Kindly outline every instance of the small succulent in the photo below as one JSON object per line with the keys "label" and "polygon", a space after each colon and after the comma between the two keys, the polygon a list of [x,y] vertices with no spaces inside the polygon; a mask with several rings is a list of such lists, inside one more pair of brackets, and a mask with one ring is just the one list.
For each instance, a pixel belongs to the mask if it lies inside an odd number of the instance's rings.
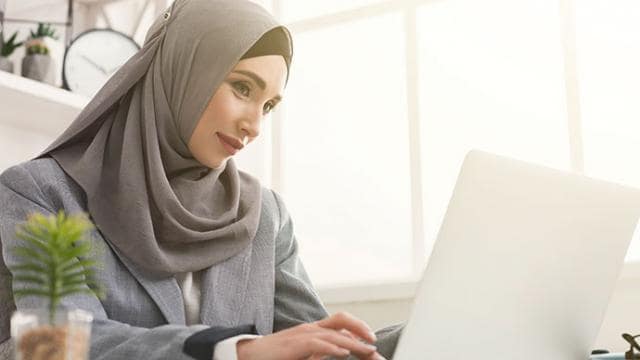
{"label": "small succulent", "polygon": [[27,55],[32,55],[36,54],[47,55],[49,54],[49,50],[47,46],[42,43],[33,43],[27,47]]}
{"label": "small succulent", "polygon": [[31,36],[30,36],[32,39],[50,37],[56,40],[59,38],[55,35],[55,29],[51,28],[51,24],[43,23],[38,23],[38,27],[36,31],[31,30]]}
{"label": "small succulent", "polygon": [[16,48],[20,47],[24,42],[16,42],[16,38],[18,34],[16,30],[6,41],[4,37],[4,33],[0,30],[0,56],[4,57],[8,57],[14,52]]}
{"label": "small succulent", "polygon": [[49,37],[53,39],[57,40],[58,38],[55,33],[55,29],[49,24],[43,23],[38,23],[38,26],[35,32],[32,29],[30,32],[30,37],[25,45],[27,48],[27,55],[32,55],[36,54],[49,55],[49,50],[44,42],[44,38]]}
{"label": "small succulent", "polygon": [[94,294],[99,297],[103,296],[102,290],[95,278],[97,261],[89,256],[92,250],[90,242],[84,239],[86,232],[94,227],[84,214],[67,216],[61,211],[56,215],[45,216],[39,213],[35,213],[29,216],[26,222],[19,225],[16,234],[18,238],[24,241],[24,245],[16,246],[13,250],[15,254],[22,262],[10,268],[14,273],[13,281],[26,285],[14,291],[14,296],[33,296],[47,298],[49,302],[49,319],[52,324],[58,306],[64,297],[80,293],[87,293]]}

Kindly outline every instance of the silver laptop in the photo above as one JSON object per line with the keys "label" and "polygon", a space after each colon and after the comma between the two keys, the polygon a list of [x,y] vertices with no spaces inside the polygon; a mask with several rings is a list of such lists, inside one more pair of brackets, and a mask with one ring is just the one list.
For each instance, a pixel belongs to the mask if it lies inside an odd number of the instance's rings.
{"label": "silver laptop", "polygon": [[410,318],[398,344],[394,359],[459,360],[470,359],[485,360],[584,360],[588,358],[640,216],[640,190],[473,150],[465,159],[436,242],[417,292]]}

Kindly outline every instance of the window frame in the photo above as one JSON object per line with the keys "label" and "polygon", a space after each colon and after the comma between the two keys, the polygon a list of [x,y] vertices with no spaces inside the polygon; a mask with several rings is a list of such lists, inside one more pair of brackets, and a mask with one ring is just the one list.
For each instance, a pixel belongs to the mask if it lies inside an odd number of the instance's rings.
{"label": "window frame", "polygon": [[[327,303],[332,304],[360,301],[404,299],[413,297],[427,261],[426,256],[427,247],[424,231],[424,217],[421,149],[419,95],[419,73],[417,16],[419,7],[448,0],[387,0],[372,4],[293,21],[286,24],[293,34],[307,32],[395,12],[403,12],[405,32],[404,37],[406,54],[407,113],[409,124],[409,134],[411,189],[411,204],[412,264],[413,274],[406,279],[349,286],[329,286],[319,287],[318,291]],[[576,14],[574,0],[557,0],[561,26],[558,33],[562,46],[566,100],[570,170],[579,173],[584,173],[584,149],[580,111],[580,99],[576,47]],[[283,177],[284,171],[283,157],[284,111],[278,111],[273,115],[275,121],[271,122],[272,132],[271,163],[271,185],[276,191],[284,192],[287,183]],[[633,277],[640,278],[640,264],[626,262],[623,271],[623,277]],[[283,0],[272,0],[272,11],[277,18],[282,18],[284,4]],[[286,101],[281,107],[287,107]]]}

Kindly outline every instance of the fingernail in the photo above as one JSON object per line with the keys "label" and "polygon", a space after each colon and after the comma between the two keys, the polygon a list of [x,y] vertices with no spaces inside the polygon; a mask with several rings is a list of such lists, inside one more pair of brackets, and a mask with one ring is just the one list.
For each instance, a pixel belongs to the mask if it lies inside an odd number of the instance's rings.
{"label": "fingernail", "polygon": [[375,356],[375,360],[386,360],[384,357],[379,354],[376,354]]}
{"label": "fingernail", "polygon": [[377,347],[373,345],[369,344],[364,344],[368,349],[373,351],[377,350]]}
{"label": "fingernail", "polygon": [[378,340],[377,339],[377,338],[374,332],[370,331],[369,334],[370,336],[373,340],[374,341]]}

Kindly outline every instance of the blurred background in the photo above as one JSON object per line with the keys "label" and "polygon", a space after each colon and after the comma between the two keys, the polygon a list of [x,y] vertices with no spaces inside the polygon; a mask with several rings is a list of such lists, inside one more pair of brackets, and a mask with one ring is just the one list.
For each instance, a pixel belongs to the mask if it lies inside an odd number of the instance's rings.
{"label": "blurred background", "polygon": [[[288,26],[294,35],[294,61],[283,104],[267,121],[261,137],[239,157],[240,166],[283,195],[292,215],[306,268],[331,311],[348,310],[378,327],[407,320],[417,282],[426,264],[465,152],[476,148],[640,187],[640,1],[628,0],[267,0],[258,2]],[[165,0],[0,0],[0,9],[4,9],[4,38],[18,30],[18,39],[26,38],[36,26],[28,21],[53,23],[59,40],[47,39],[56,68],[53,86],[21,77],[20,60],[26,55],[22,46],[8,58],[16,64],[13,74],[0,72],[0,171],[41,151],[71,122],[90,97],[61,89],[65,45],[88,29],[108,27],[128,36],[141,46],[150,23],[172,2]],[[622,351],[621,332],[640,333],[640,314],[635,310],[640,302],[640,244],[633,243],[596,346]],[[72,3],[73,23],[69,25],[69,4]]]}

